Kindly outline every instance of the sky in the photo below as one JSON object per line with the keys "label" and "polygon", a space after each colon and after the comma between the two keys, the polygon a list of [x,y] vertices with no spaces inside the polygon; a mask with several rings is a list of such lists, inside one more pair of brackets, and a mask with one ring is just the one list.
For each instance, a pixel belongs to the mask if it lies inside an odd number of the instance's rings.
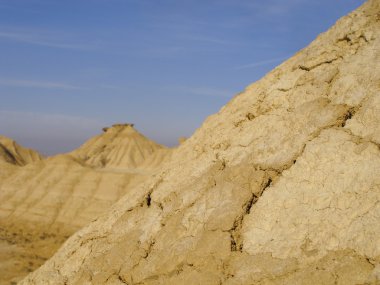
{"label": "sky", "polygon": [[363,0],[124,0],[0,0],[0,134],[13,138],[22,145],[36,149],[46,155],[67,152],[79,146],[89,138],[100,133],[102,128],[117,123],[134,123],[137,130],[159,143],[169,146],[175,146],[179,137],[189,137],[209,115],[215,113],[235,95],[308,44],[319,34],[325,31],[341,17],[363,4]]}

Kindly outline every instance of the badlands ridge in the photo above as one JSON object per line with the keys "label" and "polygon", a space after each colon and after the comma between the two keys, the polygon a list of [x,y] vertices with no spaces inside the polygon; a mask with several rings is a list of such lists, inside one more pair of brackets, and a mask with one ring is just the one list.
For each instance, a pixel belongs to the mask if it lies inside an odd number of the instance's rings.
{"label": "badlands ridge", "polygon": [[[5,281],[15,280],[26,273],[23,265],[17,268],[18,262],[32,262],[31,270],[42,264],[67,237],[72,235],[49,260],[22,280],[20,284],[322,284],[380,284],[380,5],[380,0],[369,0],[357,10],[337,22],[330,30],[233,99],[215,115],[209,117],[193,135],[174,150],[168,150],[149,141],[137,142],[141,137],[130,125],[114,126],[70,154],[40,160],[37,155],[33,161],[19,165],[12,160],[8,149],[1,152],[2,165],[11,165],[9,172],[0,181],[0,211],[2,235],[10,245],[0,247],[17,262],[12,263],[1,254],[0,269],[7,274],[16,268],[18,272]],[[43,256],[41,243],[46,243],[52,249]]]}
{"label": "badlands ridge", "polygon": [[6,284],[16,281],[39,266],[56,251],[61,244],[72,234],[104,212],[130,189],[154,173],[159,164],[164,161],[170,151],[166,148],[151,141],[139,133],[129,124],[119,125],[104,129],[104,133],[90,140],[76,150],[69,154],[59,155],[42,160],[36,152],[24,149],[4,137],[0,142],[9,142],[4,144],[4,154],[0,160],[7,164],[8,171],[0,181],[0,235],[2,242],[0,246],[0,280]]}

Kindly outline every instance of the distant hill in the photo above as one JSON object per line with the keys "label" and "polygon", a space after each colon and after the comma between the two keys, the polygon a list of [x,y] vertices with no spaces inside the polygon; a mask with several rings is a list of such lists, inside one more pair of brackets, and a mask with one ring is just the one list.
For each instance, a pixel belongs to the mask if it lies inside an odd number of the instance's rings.
{"label": "distant hill", "polygon": [[29,163],[42,160],[43,157],[36,151],[23,147],[18,144],[13,140],[6,137],[0,135],[0,160],[14,165],[23,166]]}
{"label": "distant hill", "polygon": [[0,181],[5,178],[9,176],[21,167],[34,162],[41,161],[43,158],[38,152],[31,149],[25,148],[21,146],[11,139],[0,135]]}
{"label": "distant hill", "polygon": [[88,165],[100,168],[134,169],[139,168],[155,168],[156,164],[160,164],[167,152],[167,148],[152,141],[141,134],[136,130],[132,124],[116,124],[111,127],[103,129],[104,133],[93,138],[88,141],[70,154],[85,162]]}
{"label": "distant hill", "polygon": [[[90,140],[77,150],[70,153],[49,157],[43,160],[37,153],[23,148],[13,141],[5,138],[0,139],[5,145],[0,166],[0,270],[5,273],[0,274],[0,282],[16,281],[40,265],[55,252],[60,245],[73,233],[103,213],[121,197],[137,185],[156,172],[160,165],[172,151],[157,144],[142,135],[129,125],[115,125],[102,134]],[[7,170],[7,175],[1,176],[3,172]]]}

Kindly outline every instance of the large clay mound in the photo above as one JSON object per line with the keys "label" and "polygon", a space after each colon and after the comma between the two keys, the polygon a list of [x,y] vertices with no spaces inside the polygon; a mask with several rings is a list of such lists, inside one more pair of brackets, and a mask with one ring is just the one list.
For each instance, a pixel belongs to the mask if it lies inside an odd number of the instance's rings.
{"label": "large clay mound", "polygon": [[341,19],[332,29],[318,37],[313,43],[237,96],[217,114],[209,117],[198,131],[175,151],[161,173],[128,193],[106,214],[70,238],[56,254],[40,268],[28,276],[21,284],[380,284],[380,87],[380,1],[370,0],[356,11]]}
{"label": "large clay mound", "polygon": [[[161,161],[156,158],[146,171],[143,167],[135,170],[132,165],[127,169],[97,168],[89,166],[87,162],[70,154],[59,155],[21,167],[10,175],[0,180],[0,240],[0,280],[7,284],[11,281],[16,281],[40,265],[55,252],[60,245],[74,232],[91,221],[104,212],[130,189],[152,175],[164,158],[164,152],[160,155]],[[139,139],[141,135],[134,129],[132,136],[136,137],[133,141],[134,146],[144,153],[147,161],[149,160],[148,154],[154,142],[149,142],[148,138]],[[127,161],[133,153],[129,152],[120,153],[114,146],[113,150],[120,160]],[[123,138],[117,137],[120,147],[127,148],[126,144],[131,143],[131,138],[123,135]],[[108,143],[113,144],[112,140],[103,143],[104,149],[109,149]],[[165,154],[169,154],[169,150],[165,149]],[[112,154],[107,155],[112,159]],[[145,150],[148,145],[149,149]]]}
{"label": "large clay mound", "polygon": [[104,133],[91,139],[71,154],[86,162],[86,164],[99,168],[104,167],[118,169],[133,169],[142,168],[146,170],[153,168],[160,164],[168,152],[167,148],[150,140],[135,130],[133,124],[116,124],[111,127],[103,129]]}

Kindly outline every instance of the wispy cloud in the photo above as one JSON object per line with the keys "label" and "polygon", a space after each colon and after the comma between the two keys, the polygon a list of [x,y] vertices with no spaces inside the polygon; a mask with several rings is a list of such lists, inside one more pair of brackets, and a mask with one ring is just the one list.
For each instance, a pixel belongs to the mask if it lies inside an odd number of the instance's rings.
{"label": "wispy cloud", "polygon": [[172,58],[177,57],[181,55],[189,50],[188,48],[184,46],[174,45],[173,46],[167,45],[168,46],[163,45],[162,46],[150,47],[152,46],[145,47],[147,46],[142,46],[140,49],[133,51],[133,54],[147,57],[160,58]]}
{"label": "wispy cloud", "polygon": [[73,85],[59,82],[41,81],[28,80],[12,79],[7,78],[9,79],[0,78],[0,86],[19,87],[35,88],[50,89],[72,90],[85,90],[88,88]]}
{"label": "wispy cloud", "polygon": [[[0,31],[0,39],[10,41],[25,43],[29,44],[49,47],[54,48],[66,49],[85,50],[93,50],[96,45],[74,43],[66,41],[64,42],[55,35],[49,34],[44,33],[44,34],[38,32],[32,31],[24,32],[20,32]],[[62,38],[64,37],[59,37]]]}
{"label": "wispy cloud", "polygon": [[279,63],[288,58],[289,58],[290,55],[285,56],[276,58],[275,58],[258,61],[248,64],[235,67],[236,70],[238,70],[252,68],[268,65],[274,63]]}
{"label": "wispy cloud", "polygon": [[201,87],[181,86],[176,86],[169,89],[173,89],[177,92],[181,93],[194,95],[201,96],[221,97],[226,98],[231,98],[234,93],[230,91],[222,89],[219,89],[207,87]]}
{"label": "wispy cloud", "polygon": [[189,34],[181,34],[177,37],[183,40],[196,42],[200,42],[212,44],[223,45],[227,45],[236,44],[235,42],[224,39],[217,38],[212,36],[205,35]]}
{"label": "wispy cloud", "polygon": [[235,6],[233,7],[239,6],[253,12],[253,14],[264,17],[273,16],[281,16],[288,15],[295,7],[299,7],[301,5],[306,4],[311,1],[303,0],[268,0],[264,2],[260,1],[244,0],[221,0],[220,3],[224,5],[231,6]]}
{"label": "wispy cloud", "polygon": [[[154,31],[164,34],[166,39],[172,42],[181,43],[182,45],[189,46],[189,44],[200,44],[204,45],[206,44],[216,46],[224,46],[239,45],[242,43],[230,37],[226,37],[227,33],[221,32],[221,29],[225,29],[225,22],[221,23],[220,22],[211,20],[207,22],[203,21],[187,16],[180,16],[167,15],[169,16],[164,18],[160,17],[153,17],[153,20],[146,25]],[[232,22],[230,26],[227,23],[228,28],[232,28]],[[224,19],[230,23],[231,19]]]}

